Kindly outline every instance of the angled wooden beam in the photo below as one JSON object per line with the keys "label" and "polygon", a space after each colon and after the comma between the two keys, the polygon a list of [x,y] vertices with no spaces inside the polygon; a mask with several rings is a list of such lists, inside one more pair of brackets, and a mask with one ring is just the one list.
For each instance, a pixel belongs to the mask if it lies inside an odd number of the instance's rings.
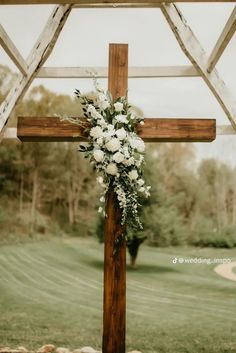
{"label": "angled wooden beam", "polygon": [[44,29],[35,44],[27,60],[28,72],[27,76],[20,74],[16,82],[12,88],[4,101],[0,107],[0,132],[2,132],[5,127],[9,117],[16,105],[23,96],[29,86],[36,75],[40,67],[42,66],[49,56],[53,49],[57,39],[67,19],[73,5],[60,5],[55,7],[51,15],[48,20]]}
{"label": "angled wooden beam", "polygon": [[24,59],[6,32],[1,24],[0,25],[0,44],[7,54],[11,59],[23,75],[27,75],[28,68],[26,63]]}
{"label": "angled wooden beam", "polygon": [[216,127],[216,131],[217,135],[234,135],[236,134],[236,130],[230,125],[220,125]]}
{"label": "angled wooden beam", "polygon": [[208,60],[208,69],[207,69],[209,73],[212,72],[213,69],[220,58],[236,30],[236,6],[235,6],[218,40],[212,51],[212,52]]}
{"label": "angled wooden beam", "polygon": [[[195,77],[199,76],[199,73],[193,66],[189,65],[190,66],[184,65],[186,66],[168,66],[146,67],[129,67],[129,73],[128,71],[129,78],[150,78],[185,77]],[[93,73],[98,78],[108,78],[108,67],[42,67],[37,74],[37,78],[91,78]]]}
{"label": "angled wooden beam", "polygon": [[[92,0],[94,1],[88,0],[28,0],[30,1],[24,0],[0,0],[0,5],[4,5],[35,4],[71,4],[88,5],[92,3],[93,5],[98,4],[111,4],[117,6],[121,4],[125,4],[129,3],[130,5],[133,4],[144,4],[144,0]],[[174,2],[193,3],[211,3],[215,2],[219,3],[234,2],[234,0],[177,0]],[[152,0],[151,3],[154,4],[160,4],[164,1],[162,0]],[[174,0],[166,0],[165,3],[170,3]]]}
{"label": "angled wooden beam", "polygon": [[[147,142],[209,142],[214,140],[216,136],[216,119],[186,119],[164,118],[145,118],[145,124],[139,126],[138,131],[139,135]],[[81,126],[71,123],[66,120],[62,121],[56,117],[18,117],[17,137],[22,141],[86,141],[87,137],[85,130],[88,126],[84,121],[84,119],[80,119],[82,124]]]}
{"label": "angled wooden beam", "polygon": [[161,9],[167,21],[179,44],[181,48],[185,54],[202,77],[218,101],[231,123],[236,130],[236,103],[232,96],[230,91],[226,86],[224,82],[220,77],[216,69],[212,70],[211,74],[208,73],[208,60],[206,54],[198,40],[191,29],[187,24],[187,22],[184,17],[179,8],[174,4],[168,4],[164,3],[161,5]]}

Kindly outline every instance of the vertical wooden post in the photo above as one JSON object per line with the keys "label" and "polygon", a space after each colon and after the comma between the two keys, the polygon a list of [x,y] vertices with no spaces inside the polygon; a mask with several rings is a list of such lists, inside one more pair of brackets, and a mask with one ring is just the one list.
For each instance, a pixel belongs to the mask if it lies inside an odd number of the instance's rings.
{"label": "vertical wooden post", "polygon": [[[112,187],[108,190],[107,197],[106,211],[107,215],[105,227],[105,244],[104,267],[104,298],[103,321],[103,353],[125,353],[125,338],[126,316],[126,246],[124,238],[119,244],[118,249],[115,240],[120,238],[125,229],[121,225],[121,213],[116,196]],[[110,44],[109,49],[109,82],[108,87],[114,99],[120,96],[126,96],[128,83],[128,45],[124,44]]]}

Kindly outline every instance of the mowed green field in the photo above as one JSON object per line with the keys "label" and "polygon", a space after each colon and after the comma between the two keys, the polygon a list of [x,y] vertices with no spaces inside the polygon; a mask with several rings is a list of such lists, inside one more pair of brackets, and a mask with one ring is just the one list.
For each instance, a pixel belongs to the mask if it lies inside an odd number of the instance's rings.
{"label": "mowed green field", "polygon": [[[94,240],[80,239],[56,239],[49,241],[32,243],[21,245],[4,246],[0,248],[0,346],[12,346],[23,345],[34,350],[47,342],[73,349],[83,346],[92,346],[101,350],[102,319],[103,263],[103,247]],[[236,283],[220,277],[213,271],[214,265],[192,264],[173,264],[173,258],[178,257],[227,258],[236,259],[236,250],[224,250],[185,248],[175,248],[165,249],[143,246],[138,260],[139,266],[137,270],[127,270],[127,351],[139,350],[145,353],[221,353],[236,352]]]}

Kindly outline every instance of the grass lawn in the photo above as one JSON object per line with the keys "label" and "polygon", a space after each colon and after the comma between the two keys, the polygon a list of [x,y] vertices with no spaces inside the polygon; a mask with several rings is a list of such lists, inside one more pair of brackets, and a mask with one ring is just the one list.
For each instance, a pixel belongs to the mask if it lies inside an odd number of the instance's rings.
{"label": "grass lawn", "polygon": [[[73,349],[88,345],[101,349],[102,319],[102,268],[103,248],[95,241],[88,239],[54,239],[50,241],[32,243],[21,245],[4,246],[0,248],[0,346],[12,346],[23,345],[34,350],[44,343],[53,343],[59,346],[66,346]],[[127,350],[139,350],[145,353],[236,353],[236,283],[220,277],[213,271],[214,265],[200,264],[173,264],[172,260],[176,257],[229,258],[236,260],[236,250],[226,250],[186,248],[152,248],[143,246],[138,260],[139,266],[137,270],[128,269],[127,280]]]}

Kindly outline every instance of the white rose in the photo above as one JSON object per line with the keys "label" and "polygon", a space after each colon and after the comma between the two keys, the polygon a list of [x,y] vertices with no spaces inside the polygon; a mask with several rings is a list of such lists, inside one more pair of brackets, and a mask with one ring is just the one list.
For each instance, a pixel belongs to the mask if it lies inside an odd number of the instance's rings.
{"label": "white rose", "polygon": [[128,173],[128,176],[131,181],[132,180],[136,180],[138,178],[138,174],[136,170],[134,169],[132,170]]}
{"label": "white rose", "polygon": [[107,101],[105,100],[99,103],[99,107],[103,110],[104,110],[110,107],[110,103]]}
{"label": "white rose", "polygon": [[127,135],[125,129],[123,128],[119,129],[116,131],[116,136],[117,136],[119,140],[124,140],[125,139]]}
{"label": "white rose", "polygon": [[141,153],[145,151],[145,144],[143,140],[142,139],[138,139],[137,142],[137,151]]}
{"label": "white rose", "polygon": [[127,162],[128,165],[130,166],[134,164],[135,162],[135,161],[134,157],[130,157]]}
{"label": "white rose", "polygon": [[107,128],[107,124],[104,118],[103,117],[101,118],[97,121],[98,125],[100,125],[103,129]]}
{"label": "white rose", "polygon": [[103,151],[98,149],[99,150],[95,150],[93,154],[94,158],[97,162],[101,162],[104,158],[104,153]]}
{"label": "white rose", "polygon": [[108,164],[108,165],[106,169],[106,172],[111,175],[116,175],[118,171],[118,169],[115,163],[112,163]]}
{"label": "white rose", "polygon": [[113,125],[109,124],[105,127],[107,127],[107,131],[106,131],[103,133],[104,137],[109,138],[115,135],[116,132]]}
{"label": "white rose", "polygon": [[139,179],[137,182],[139,186],[143,186],[144,184],[144,180],[143,179]]}
{"label": "white rose", "polygon": [[127,116],[125,115],[120,115],[122,114],[118,115],[115,117],[118,122],[127,124],[128,123]]}
{"label": "white rose", "polygon": [[145,149],[145,145],[142,139],[138,138],[130,138],[129,141],[132,148],[137,150],[137,151],[141,153],[142,151],[143,153]]}
{"label": "white rose", "polygon": [[113,155],[113,159],[116,163],[120,163],[123,162],[124,158],[124,155],[122,153],[118,152],[117,152]]}
{"label": "white rose", "polygon": [[103,138],[98,138],[97,140],[97,144],[100,146],[104,145],[103,144]]}
{"label": "white rose", "polygon": [[117,112],[121,112],[123,109],[123,104],[120,102],[116,102],[114,105],[115,111]]}
{"label": "white rose", "polygon": [[99,93],[98,96],[98,100],[101,102],[105,101],[106,99],[107,101],[107,98],[105,94],[103,93]]}
{"label": "white rose", "polygon": [[119,139],[117,138],[111,138],[111,140],[106,143],[106,147],[108,151],[113,152],[115,152],[119,150],[121,146],[120,143]]}
{"label": "white rose", "polygon": [[102,131],[101,127],[97,126],[92,128],[91,128],[90,132],[90,136],[94,138],[95,139],[99,138],[103,136],[103,129]]}

